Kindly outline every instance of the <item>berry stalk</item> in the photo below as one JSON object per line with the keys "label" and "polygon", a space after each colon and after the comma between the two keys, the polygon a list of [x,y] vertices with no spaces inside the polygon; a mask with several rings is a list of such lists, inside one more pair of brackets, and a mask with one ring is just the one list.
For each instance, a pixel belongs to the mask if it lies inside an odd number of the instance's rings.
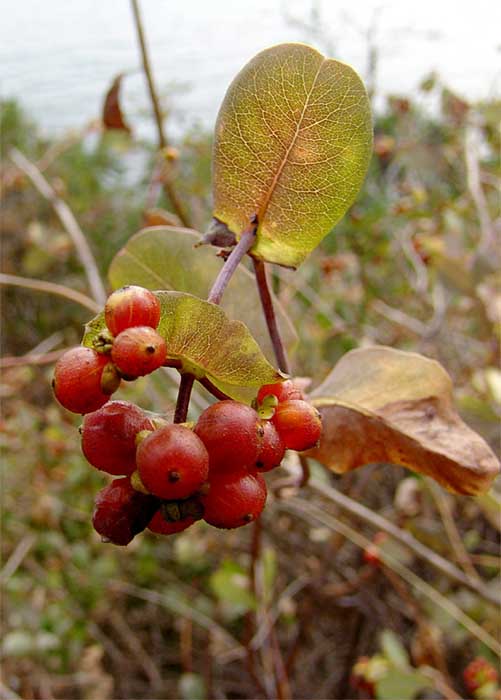
{"label": "berry stalk", "polygon": [[280,332],[269,287],[265,263],[261,260],[253,258],[254,270],[262,307],[279,369],[286,374],[290,374],[290,365]]}

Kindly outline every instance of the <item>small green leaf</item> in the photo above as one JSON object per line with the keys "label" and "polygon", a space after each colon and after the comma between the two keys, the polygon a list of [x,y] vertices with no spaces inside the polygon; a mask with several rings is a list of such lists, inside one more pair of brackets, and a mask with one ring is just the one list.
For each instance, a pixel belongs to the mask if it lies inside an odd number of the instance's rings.
{"label": "small green leaf", "polygon": [[372,132],[370,105],[363,83],[353,69],[344,63],[326,58],[314,49],[302,44],[281,44],[258,53],[239,73],[230,86],[220,109],[216,125],[213,168],[214,216],[228,226],[238,237],[247,225],[251,216],[257,213],[259,222],[257,240],[251,252],[258,258],[296,268],[328,233],[353,202],[363,182],[371,156]]}
{"label": "small green leaf", "polygon": [[[110,265],[108,276],[112,287],[116,289],[127,284],[136,284],[152,290],[175,290],[189,293],[205,299],[223,263],[215,254],[214,248],[208,246],[194,247],[202,238],[193,230],[169,226],[163,226],[143,230],[133,236],[117,254]],[[240,265],[232,277],[220,304],[230,319],[243,320],[253,335],[259,342],[264,354],[270,361],[274,361],[274,353],[263,314],[254,275]],[[297,335],[287,314],[278,300],[274,297],[274,306],[283,342],[290,353],[297,343]]]}
{"label": "small green leaf", "polygon": [[[230,321],[220,307],[191,295],[178,292],[157,291],[156,294],[161,304],[161,317],[157,331],[166,340],[168,357],[181,360],[185,371],[189,371],[199,378],[206,377],[219,389],[234,399],[250,403],[255,396],[259,387],[263,384],[276,382],[282,375],[268,363],[246,326],[239,321]],[[102,313],[87,324],[82,344],[92,347],[105,325]]]}
{"label": "small green leaf", "polygon": [[484,440],[461,420],[453,406],[452,383],[449,376],[439,363],[417,354],[378,346],[349,352],[343,357],[320,387],[312,393],[313,402],[322,413],[323,429],[320,445],[307,453],[337,473],[343,473],[369,463],[386,462],[400,465],[430,476],[452,492],[473,495],[486,491],[499,471],[499,461]]}
{"label": "small green leaf", "polygon": [[417,693],[431,685],[430,680],[420,672],[411,670],[407,671],[395,668],[389,670],[386,676],[377,683],[376,690],[376,695],[379,700],[413,700]]}
{"label": "small green leaf", "polygon": [[408,670],[410,667],[408,655],[404,647],[396,635],[391,630],[385,629],[381,634],[381,648],[388,661],[394,666],[400,669]]}
{"label": "small green leaf", "polygon": [[210,585],[213,592],[222,602],[229,603],[238,607],[240,614],[244,613],[255,608],[255,599],[249,589],[249,581],[247,573],[240,565],[235,562],[227,560],[222,563],[221,567],[212,574],[210,578]]}

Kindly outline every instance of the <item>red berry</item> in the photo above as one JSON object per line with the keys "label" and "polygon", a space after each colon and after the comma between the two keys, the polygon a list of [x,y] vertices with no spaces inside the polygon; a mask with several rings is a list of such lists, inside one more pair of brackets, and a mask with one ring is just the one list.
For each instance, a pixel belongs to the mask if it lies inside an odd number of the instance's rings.
{"label": "red berry", "polygon": [[56,364],[54,372],[53,387],[56,398],[64,407],[73,412],[83,414],[95,411],[109,400],[109,392],[103,391],[102,384],[103,372],[107,366],[111,364],[108,356],[99,353],[88,347],[78,346],[64,353]]}
{"label": "red berry", "polygon": [[265,481],[260,474],[252,474],[244,470],[234,472],[222,472],[211,474],[209,479],[210,487],[208,494],[200,496],[204,509],[204,520],[215,527],[226,529],[241,527],[255,520],[263,510],[267,494]]}
{"label": "red berry", "polygon": [[187,498],[198,490],[207,479],[209,470],[209,459],[207,451],[202,442],[192,431],[182,425],[172,424],[158,429],[141,441],[137,449],[136,460],[140,478],[145,487],[153,494],[163,499],[174,500]]}
{"label": "red berry", "polygon": [[262,403],[266,396],[272,395],[276,397],[280,403],[286,400],[304,400],[304,393],[296,386],[292,380],[285,380],[284,382],[280,382],[273,384],[263,385],[259,390],[257,397],[258,404]]}
{"label": "red berry", "polygon": [[249,406],[245,404],[230,400],[223,400],[208,407],[201,415],[195,427],[195,432],[205,445],[209,454],[211,472],[215,471],[236,470],[247,467],[254,467],[257,456],[259,417],[256,411]]}
{"label": "red berry", "polygon": [[255,466],[260,472],[266,472],[280,465],[285,453],[285,445],[274,425],[270,421],[264,420],[259,424],[263,434],[258,433],[260,440],[256,459]]}
{"label": "red berry", "polygon": [[156,329],[159,323],[161,308],[159,300],[151,291],[139,286],[129,285],[113,292],[107,300],[104,311],[106,325],[113,335],[117,335],[127,328],[138,326],[147,326]]}
{"label": "red berry", "polygon": [[487,684],[496,684],[498,680],[498,674],[495,668],[485,659],[481,657],[477,657],[471,661],[463,671],[463,677],[467,690],[472,693]]}
{"label": "red berry", "polygon": [[275,426],[287,449],[291,449],[299,451],[303,451],[314,447],[320,438],[322,426],[320,415],[316,408],[307,402],[302,400],[288,400],[277,405],[272,421]]}
{"label": "red berry", "polygon": [[166,347],[164,339],[152,328],[145,326],[138,326],[124,330],[115,338],[111,353],[112,359],[118,369],[123,376],[130,379],[149,374],[164,364],[166,357]]}
{"label": "red berry", "polygon": [[98,410],[85,416],[82,428],[82,450],[87,460],[96,468],[114,475],[129,475],[136,470],[136,448],[135,437],[141,431],[154,429],[152,422],[140,408],[126,401],[111,401]]}
{"label": "red berry", "polygon": [[97,494],[95,501],[95,507],[92,520],[95,530],[105,538],[117,545],[127,545],[135,535],[145,529],[151,519],[153,514],[158,507],[158,500],[153,497],[141,493],[132,488],[129,477],[114,480]]}
{"label": "red berry", "polygon": [[175,534],[184,530],[191,526],[195,521],[194,517],[189,517],[173,522],[166,521],[160,509],[153,517],[148,526],[151,531],[158,534],[165,535]]}

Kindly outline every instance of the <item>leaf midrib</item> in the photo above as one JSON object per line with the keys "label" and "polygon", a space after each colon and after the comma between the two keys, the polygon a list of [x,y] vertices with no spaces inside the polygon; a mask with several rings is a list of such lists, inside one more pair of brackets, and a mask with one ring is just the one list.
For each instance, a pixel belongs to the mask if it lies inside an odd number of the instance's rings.
{"label": "leaf midrib", "polygon": [[306,111],[308,107],[311,96],[316,86],[316,84],[322,68],[327,59],[323,58],[314,77],[310,90],[307,94],[303,109],[298,120],[295,133],[284,155],[275,175],[260,207],[258,213],[258,221],[261,223],[265,217],[269,204],[282,173],[288,161],[289,156],[297,140]]}

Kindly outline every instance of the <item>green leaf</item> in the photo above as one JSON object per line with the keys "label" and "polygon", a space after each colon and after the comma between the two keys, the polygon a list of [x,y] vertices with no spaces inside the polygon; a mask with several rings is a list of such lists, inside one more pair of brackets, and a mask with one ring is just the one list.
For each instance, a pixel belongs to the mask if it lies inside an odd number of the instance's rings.
{"label": "green leaf", "polygon": [[410,667],[408,655],[404,647],[397,636],[390,629],[385,629],[381,634],[381,647],[382,651],[388,660],[394,666],[401,669],[408,670]]}
{"label": "green leaf", "polygon": [[[277,381],[282,376],[267,361],[246,326],[241,322],[228,319],[223,310],[218,306],[191,295],[178,292],[157,291],[156,295],[161,302],[161,316],[158,331],[166,341],[168,357],[182,360],[183,370],[192,372],[199,378],[206,377],[219,389],[234,399],[250,403],[261,385]],[[83,340],[83,345],[92,346],[105,327],[103,314],[100,314],[87,324]]]}
{"label": "green leaf", "polygon": [[487,490],[499,471],[499,463],[492,451],[482,438],[465,424],[454,410],[450,377],[439,363],[417,354],[404,352],[385,347],[374,347],[351,351],[343,357],[320,387],[312,393],[313,402],[322,413],[323,431],[319,446],[307,454],[340,474],[369,463],[386,462],[400,465],[430,476],[450,491],[463,494],[474,495]]}
{"label": "green leaf", "polygon": [[424,675],[418,671],[407,671],[399,669],[390,669],[385,677],[377,683],[376,692],[377,698],[381,700],[412,700],[418,692],[431,685],[430,680]]}
{"label": "green leaf", "polygon": [[249,589],[249,582],[247,573],[240,565],[235,562],[227,560],[222,563],[221,567],[212,574],[210,578],[210,586],[213,592],[222,602],[229,603],[238,607],[239,615],[255,608],[255,599]]}
{"label": "green leaf", "polygon": [[[128,241],[125,247],[120,250],[112,261],[108,274],[111,285],[115,289],[128,284],[137,284],[152,290],[174,290],[190,293],[205,299],[223,263],[216,255],[213,248],[207,246],[194,248],[202,237],[193,230],[167,226],[142,230]],[[263,314],[254,275],[240,265],[229,283],[221,304],[229,318],[244,321],[254,337],[258,339],[264,354],[270,361],[274,362],[274,353]],[[289,318],[279,301],[275,297],[274,306],[283,341],[289,351],[293,350],[297,342],[297,335]]]}
{"label": "green leaf", "polygon": [[363,83],[353,69],[344,63],[326,58],[314,49],[302,44],[282,44],[260,52],[242,69],[230,86],[220,109],[215,132],[213,175],[214,216],[228,226],[238,237],[247,226],[251,216],[257,213],[259,222],[257,240],[251,252],[258,258],[296,268],[331,230],[353,202],[364,180],[372,151],[372,131],[370,105]]}

